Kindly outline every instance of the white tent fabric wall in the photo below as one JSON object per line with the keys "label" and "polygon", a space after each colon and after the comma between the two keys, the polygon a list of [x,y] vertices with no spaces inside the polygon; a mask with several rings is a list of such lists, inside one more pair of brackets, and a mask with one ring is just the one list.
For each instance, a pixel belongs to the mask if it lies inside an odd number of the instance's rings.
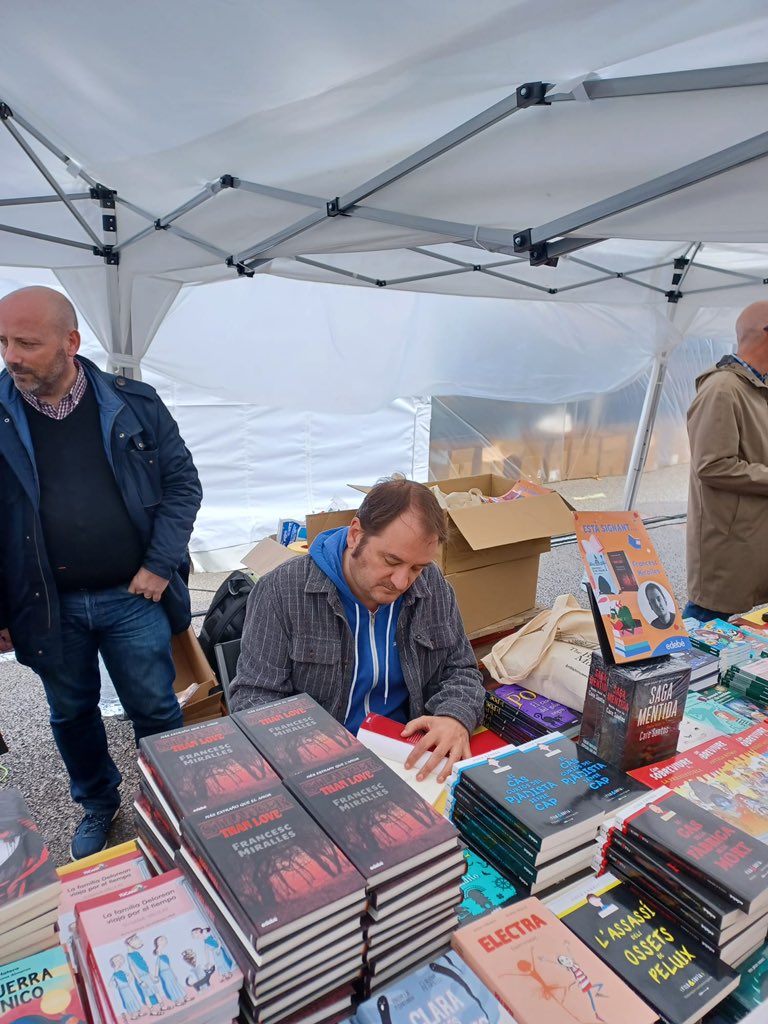
{"label": "white tent fabric wall", "polygon": [[[173,319],[164,325],[158,341],[159,367],[145,365],[143,378],[156,388],[174,415],[199,470],[204,490],[204,500],[190,546],[197,569],[214,571],[234,568],[257,540],[275,531],[279,517],[303,518],[308,511],[321,511],[334,502],[339,507],[355,507],[357,495],[347,484],[364,482],[398,471],[423,480],[428,474],[430,407],[429,399],[400,398],[372,411],[351,414],[296,405],[279,409],[265,388],[259,402],[250,402],[245,388],[240,398],[219,393],[206,368],[227,359],[227,303],[220,307],[216,332],[176,330]],[[0,267],[0,295],[29,284],[58,285],[53,273]],[[82,353],[106,369],[107,355],[86,323],[82,324]],[[251,366],[250,358],[243,355],[242,367]],[[240,352],[228,369],[239,366]]]}

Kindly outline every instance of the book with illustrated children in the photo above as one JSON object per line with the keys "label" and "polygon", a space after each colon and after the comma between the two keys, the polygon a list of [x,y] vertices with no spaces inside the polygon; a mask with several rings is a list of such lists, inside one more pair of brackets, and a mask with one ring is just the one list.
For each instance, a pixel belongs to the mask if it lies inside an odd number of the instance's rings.
{"label": "book with illustrated children", "polygon": [[0,1024],[84,1024],[86,1017],[74,977],[63,948],[58,945],[46,950],[0,966]]}
{"label": "book with illustrated children", "polygon": [[520,1024],[563,1024],[608,1022],[612,1024],[655,1024],[659,1014],[644,1002],[538,898],[533,897],[496,911],[458,929],[452,937],[452,946]]}
{"label": "book with illustrated children", "polygon": [[632,888],[609,872],[598,878],[588,878],[547,901],[548,908],[559,917],[576,936],[624,980],[641,998],[654,1007],[668,1024],[695,1024],[711,1009],[725,998],[738,984],[738,974],[708,951],[670,915],[658,910]]}
{"label": "book with illustrated children", "polygon": [[579,552],[587,572],[590,602],[595,618],[604,659],[610,663],[629,662],[681,652],[690,648],[690,642],[668,578],[639,514],[635,512],[579,512],[574,514],[575,531]]}
{"label": "book with illustrated children", "polygon": [[76,905],[75,953],[81,968],[86,964],[90,990],[104,1021],[115,1024],[146,1015],[163,1017],[164,1021],[186,1021],[202,1015],[213,1007],[224,1021],[237,1016],[238,991],[244,979],[229,952],[178,869],[126,888]]}

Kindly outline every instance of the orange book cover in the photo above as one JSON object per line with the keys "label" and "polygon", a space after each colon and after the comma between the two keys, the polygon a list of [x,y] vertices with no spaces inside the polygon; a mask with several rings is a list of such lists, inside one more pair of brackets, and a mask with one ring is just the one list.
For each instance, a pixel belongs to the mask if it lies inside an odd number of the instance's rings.
{"label": "orange book cover", "polygon": [[668,578],[639,514],[635,512],[580,512],[574,514],[575,532],[579,552],[587,572],[592,609],[596,619],[604,656],[609,662],[624,663],[681,652],[690,648],[690,642]]}
{"label": "orange book cover", "polygon": [[452,946],[520,1024],[654,1024],[658,1019],[656,1012],[649,1007],[536,897],[500,909],[457,930],[452,937]]}

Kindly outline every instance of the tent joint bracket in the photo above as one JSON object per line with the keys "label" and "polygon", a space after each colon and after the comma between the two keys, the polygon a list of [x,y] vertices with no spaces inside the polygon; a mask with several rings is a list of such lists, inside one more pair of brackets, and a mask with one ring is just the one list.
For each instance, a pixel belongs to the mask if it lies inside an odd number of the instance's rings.
{"label": "tent joint bracket", "polygon": [[523,109],[536,105],[552,105],[546,98],[546,94],[549,84],[539,81],[535,82],[527,82],[520,85],[516,90],[516,103],[518,108]]}
{"label": "tent joint bracket", "polygon": [[4,121],[13,118],[13,112],[11,108],[4,102],[0,102],[0,120]]}
{"label": "tent joint bracket", "polygon": [[675,304],[683,297],[683,293],[677,289],[673,289],[666,292],[665,293],[666,298],[668,303]]}
{"label": "tent joint bracket", "polygon": [[244,263],[236,261],[231,255],[226,261],[227,266],[236,270],[238,276],[242,277],[253,278],[255,275],[255,270],[246,266]]}
{"label": "tent joint bracket", "polygon": [[120,254],[113,245],[108,244],[101,247],[93,247],[93,254],[98,257],[103,258],[106,265],[111,266],[117,266],[120,262]]}

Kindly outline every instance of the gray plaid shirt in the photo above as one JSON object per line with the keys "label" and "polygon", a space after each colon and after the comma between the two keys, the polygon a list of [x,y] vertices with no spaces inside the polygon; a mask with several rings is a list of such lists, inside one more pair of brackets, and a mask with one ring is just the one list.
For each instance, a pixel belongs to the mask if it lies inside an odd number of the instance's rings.
{"label": "gray plaid shirt", "polygon": [[[342,723],[349,695],[354,663],[354,642],[336,586],[309,555],[291,560],[261,578],[249,596],[239,661],[230,694],[231,710],[238,710],[300,692],[308,693]],[[474,654],[465,634],[453,591],[436,565],[428,565],[405,594],[397,624],[396,641],[409,698],[409,719],[425,714],[449,716],[461,722],[471,733],[482,718],[484,690]]]}

